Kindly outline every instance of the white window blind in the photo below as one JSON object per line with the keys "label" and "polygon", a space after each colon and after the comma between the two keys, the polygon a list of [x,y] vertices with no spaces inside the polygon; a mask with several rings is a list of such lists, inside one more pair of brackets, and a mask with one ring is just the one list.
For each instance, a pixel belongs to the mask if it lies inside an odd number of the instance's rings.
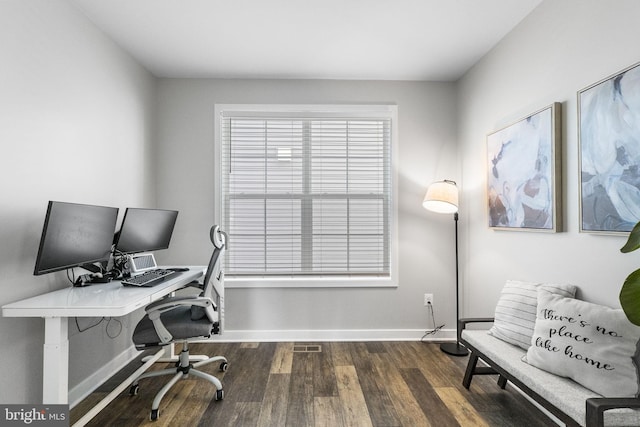
{"label": "white window blind", "polygon": [[229,245],[226,257],[225,273],[227,277],[256,276],[389,276],[391,255],[391,119],[387,118],[299,113],[276,114],[223,112],[220,119],[221,149],[222,225],[229,235]]}

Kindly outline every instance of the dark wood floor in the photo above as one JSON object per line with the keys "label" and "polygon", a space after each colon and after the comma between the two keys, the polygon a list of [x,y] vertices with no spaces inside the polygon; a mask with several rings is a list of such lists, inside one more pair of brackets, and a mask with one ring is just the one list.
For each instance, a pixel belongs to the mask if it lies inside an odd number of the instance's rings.
{"label": "dark wood floor", "polygon": [[[407,426],[524,426],[531,427],[555,425],[508,384],[505,391],[498,387],[493,376],[475,377],[470,390],[463,389],[461,381],[468,358],[451,357],[441,352],[436,344],[416,342],[327,342],[319,343],[229,343],[192,344],[192,354],[224,355],[230,361],[227,373],[218,372],[218,364],[207,365],[203,370],[219,377],[224,385],[224,401],[214,401],[215,388],[207,382],[193,377],[178,382],[162,400],[158,421],[149,421],[150,408],[154,395],[169,377],[141,380],[139,395],[130,397],[126,390],[90,422],[89,426],[242,426],[302,427],[307,426]],[[109,382],[70,411],[72,424],[106,394],[113,384]],[[113,379],[125,378],[140,365],[135,361]],[[167,364],[156,364],[163,369]]]}

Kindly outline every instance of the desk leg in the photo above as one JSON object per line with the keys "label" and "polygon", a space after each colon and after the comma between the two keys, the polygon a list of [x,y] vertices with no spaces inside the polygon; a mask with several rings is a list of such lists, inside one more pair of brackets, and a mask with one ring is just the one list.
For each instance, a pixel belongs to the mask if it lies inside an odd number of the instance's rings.
{"label": "desk leg", "polygon": [[45,317],[45,331],[43,355],[43,404],[68,404],[68,359],[69,351],[68,334],[68,318],[64,317]]}

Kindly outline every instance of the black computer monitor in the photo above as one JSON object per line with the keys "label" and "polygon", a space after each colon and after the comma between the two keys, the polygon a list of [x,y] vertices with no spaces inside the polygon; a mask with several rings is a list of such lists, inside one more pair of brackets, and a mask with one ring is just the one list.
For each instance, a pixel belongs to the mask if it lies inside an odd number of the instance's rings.
{"label": "black computer monitor", "polygon": [[108,261],[112,252],[113,235],[116,227],[118,212],[118,208],[61,202],[49,200],[34,271],[34,276],[75,267],[80,267],[94,263]]}
{"label": "black computer monitor", "polygon": [[123,220],[119,233],[116,234],[115,241],[116,244],[115,249],[116,253],[135,253],[167,249],[169,245],[178,214],[178,211],[172,210],[131,208],[127,208]]}

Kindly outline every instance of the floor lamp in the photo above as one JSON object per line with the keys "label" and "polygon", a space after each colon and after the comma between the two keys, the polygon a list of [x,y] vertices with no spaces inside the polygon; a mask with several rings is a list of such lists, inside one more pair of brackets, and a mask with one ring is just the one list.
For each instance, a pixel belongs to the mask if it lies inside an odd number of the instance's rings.
{"label": "floor lamp", "polygon": [[458,189],[455,182],[450,180],[445,180],[432,183],[428,188],[423,203],[423,207],[428,210],[438,213],[449,214],[453,213],[455,225],[455,250],[456,294],[456,343],[443,343],[440,347],[443,352],[455,356],[464,356],[468,355],[468,351],[464,346],[460,344],[460,330],[458,326],[459,314],[459,284],[458,261]]}

